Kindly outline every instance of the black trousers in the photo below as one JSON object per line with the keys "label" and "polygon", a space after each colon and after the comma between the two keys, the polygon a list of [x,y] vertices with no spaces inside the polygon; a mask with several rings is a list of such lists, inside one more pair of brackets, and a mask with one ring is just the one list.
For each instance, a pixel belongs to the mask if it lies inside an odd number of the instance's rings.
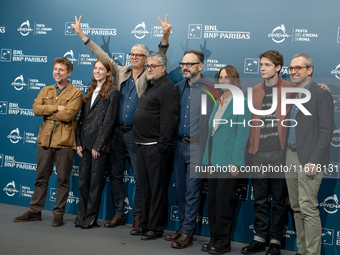
{"label": "black trousers", "polygon": [[233,217],[232,209],[233,195],[235,188],[237,179],[229,174],[230,178],[218,178],[214,179],[210,178],[208,180],[208,214],[210,233],[210,243],[212,243],[220,246],[226,248],[230,247],[231,243],[231,236]]}
{"label": "black trousers", "polygon": [[[263,173],[252,174],[252,178],[254,197],[255,220],[254,224],[255,236],[255,240],[264,242],[267,240],[268,234],[271,242],[279,243],[284,232],[284,226],[287,222],[288,207],[287,202],[288,193],[284,173],[281,172],[270,174],[261,174]],[[282,150],[277,151],[263,152],[258,152],[252,156],[252,165],[256,166],[265,165],[278,166],[282,164]],[[272,195],[272,200],[270,203],[269,196]],[[272,204],[272,211],[271,208],[271,202]]]}
{"label": "black trousers", "polygon": [[158,151],[157,144],[153,145],[138,145],[137,152],[137,166],[139,186],[141,204],[142,216],[140,223],[143,230],[150,230],[156,233],[163,233],[167,215],[167,205],[168,201],[167,196],[167,192],[169,180],[168,176],[170,171],[169,167],[171,154],[163,154]]}
{"label": "black trousers", "polygon": [[75,223],[82,226],[86,227],[92,223],[96,219],[99,212],[102,192],[105,182],[104,178],[105,168],[107,160],[108,154],[101,153],[99,158],[93,159],[91,151],[86,149],[82,152],[83,156],[80,158],[79,175],[79,211],[76,218]]}

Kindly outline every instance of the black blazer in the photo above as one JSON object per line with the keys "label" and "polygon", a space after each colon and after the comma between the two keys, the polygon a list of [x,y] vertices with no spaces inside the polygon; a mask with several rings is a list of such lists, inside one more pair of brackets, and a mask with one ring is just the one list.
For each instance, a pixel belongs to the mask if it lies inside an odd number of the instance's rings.
{"label": "black blazer", "polygon": [[[296,119],[297,123],[296,130],[296,148],[299,161],[303,166],[309,162],[316,164],[327,165],[329,161],[330,151],[330,143],[332,138],[333,132],[334,106],[331,94],[327,91],[320,88],[314,81],[309,90],[311,94],[311,98],[307,103],[303,104],[305,107],[312,115],[306,116],[300,110],[297,114]],[[289,128],[287,128],[287,133],[286,137],[288,140]]]}
{"label": "black blazer", "polygon": [[83,151],[86,148],[91,151],[93,149],[100,153],[110,153],[110,141],[113,133],[117,118],[118,114],[120,98],[119,97],[119,91],[112,87],[109,91],[109,95],[107,99],[101,101],[101,97],[100,93],[96,98],[91,108],[90,109],[91,101],[91,97],[84,103],[81,111],[81,115],[78,122],[77,127],[76,140],[77,146],[82,146]]}

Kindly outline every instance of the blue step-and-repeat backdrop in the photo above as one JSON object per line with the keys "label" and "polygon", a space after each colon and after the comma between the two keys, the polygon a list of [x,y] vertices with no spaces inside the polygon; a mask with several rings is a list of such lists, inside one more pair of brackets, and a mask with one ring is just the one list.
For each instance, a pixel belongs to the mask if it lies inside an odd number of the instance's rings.
{"label": "blue step-and-repeat backdrop", "polygon": [[[74,69],[69,81],[85,92],[91,80],[95,56],[89,52],[80,39],[71,28],[75,16],[83,15],[81,26],[85,34],[101,47],[120,65],[131,65],[128,54],[133,45],[138,43],[147,45],[151,51],[156,51],[162,36],[162,28],[157,19],[159,15],[164,21],[165,13],[169,14],[169,23],[173,25],[168,54],[168,73],[175,84],[182,79],[181,70],[178,64],[181,60],[185,49],[195,49],[203,51],[206,58],[203,72],[206,77],[216,77],[217,71],[226,64],[234,65],[238,70],[242,78],[243,89],[261,82],[258,55],[268,50],[277,50],[285,56],[285,64],[281,71],[281,77],[289,79],[288,67],[292,56],[298,53],[307,53],[313,58],[315,65],[314,80],[329,85],[334,100],[335,116],[330,162],[334,167],[326,172],[319,193],[319,208],[323,227],[322,254],[337,254],[340,246],[340,202],[338,198],[340,194],[339,170],[340,142],[340,23],[339,15],[340,5],[339,0],[318,1],[312,0],[288,1],[246,0],[223,0],[205,1],[201,0],[173,1],[152,0],[142,1],[111,1],[107,0],[87,1],[45,1],[41,0],[25,1],[2,1],[0,11],[0,48],[1,52],[0,69],[1,82],[0,93],[0,202],[24,206],[28,206],[33,192],[36,172],[37,137],[42,118],[33,116],[32,105],[41,88],[53,84],[52,71],[54,58],[65,56],[73,62]],[[238,185],[235,194],[235,221],[232,238],[237,241],[251,242],[253,237],[253,195],[251,181],[243,180]],[[79,158],[75,156],[66,213],[77,214],[79,199],[78,182]],[[125,187],[125,213],[127,221],[131,223],[133,219],[132,210],[134,191],[134,177],[127,161],[124,179]],[[169,186],[169,214],[167,228],[175,231],[179,225],[175,189],[175,181],[173,177]],[[198,216],[196,234],[209,235],[207,199],[208,193],[206,184],[203,189],[202,207]],[[99,218],[110,219],[114,214],[110,191],[110,182],[107,178]],[[284,237],[285,249],[296,250],[292,213],[290,213],[288,226]],[[51,177],[45,209],[52,210],[56,197],[57,178],[55,170]]]}

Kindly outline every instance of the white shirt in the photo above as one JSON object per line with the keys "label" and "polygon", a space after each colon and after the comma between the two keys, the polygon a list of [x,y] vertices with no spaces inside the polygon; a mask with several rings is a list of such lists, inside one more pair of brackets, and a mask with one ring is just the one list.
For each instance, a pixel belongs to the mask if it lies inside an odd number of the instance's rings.
{"label": "white shirt", "polygon": [[92,108],[92,106],[97,96],[98,95],[101,88],[102,87],[96,87],[96,88],[93,93],[92,95],[91,102],[91,107],[89,108]]}

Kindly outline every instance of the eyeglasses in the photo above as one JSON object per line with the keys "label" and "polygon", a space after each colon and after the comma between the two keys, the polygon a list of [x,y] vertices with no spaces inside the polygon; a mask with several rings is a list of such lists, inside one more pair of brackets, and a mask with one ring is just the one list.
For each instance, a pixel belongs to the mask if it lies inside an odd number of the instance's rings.
{"label": "eyeglasses", "polygon": [[132,57],[138,58],[146,56],[143,54],[141,54],[129,53],[130,58],[134,58]]}
{"label": "eyeglasses", "polygon": [[293,67],[292,66],[288,67],[289,71],[291,71],[296,70],[294,71],[298,72],[303,68],[307,68],[307,69],[310,67],[306,66],[297,66]]}
{"label": "eyeglasses", "polygon": [[191,68],[193,65],[200,64],[200,62],[193,63],[187,62],[189,63],[179,63],[180,67],[185,67],[186,65],[187,68]]}
{"label": "eyeglasses", "polygon": [[149,67],[152,72],[156,67],[163,66],[165,65],[147,65],[146,63],[145,67],[147,70]]}

